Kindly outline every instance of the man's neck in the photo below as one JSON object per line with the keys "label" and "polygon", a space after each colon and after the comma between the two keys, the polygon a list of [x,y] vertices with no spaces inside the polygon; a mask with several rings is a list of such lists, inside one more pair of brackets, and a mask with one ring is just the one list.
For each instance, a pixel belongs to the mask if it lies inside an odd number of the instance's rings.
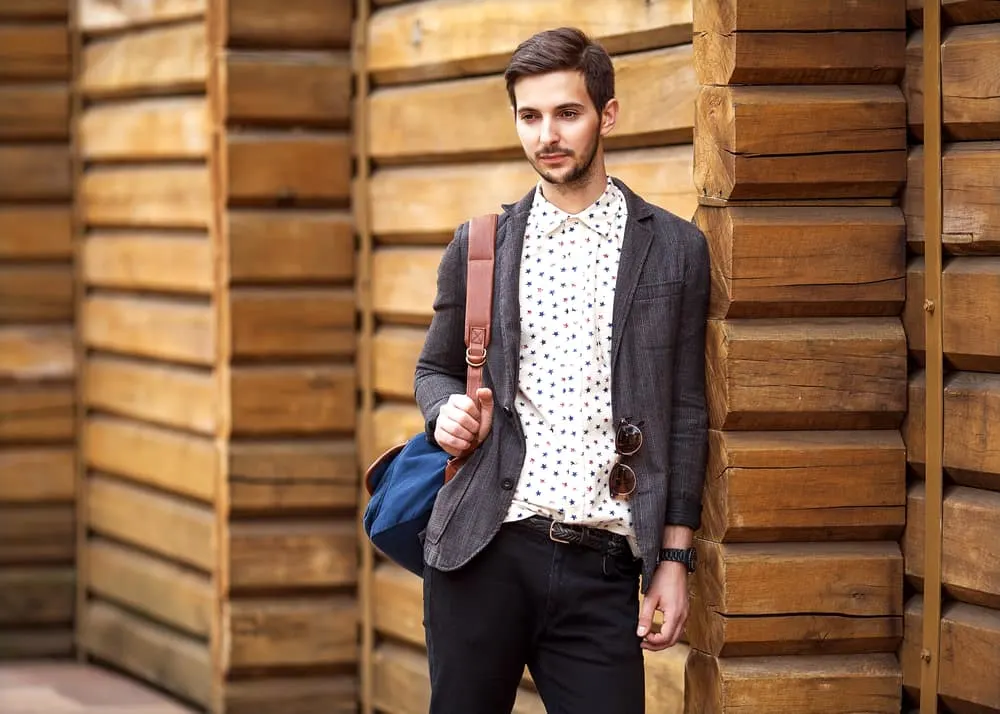
{"label": "man's neck", "polygon": [[593,204],[606,191],[607,181],[607,172],[602,170],[595,173],[585,185],[575,185],[571,186],[552,184],[543,179],[541,183],[542,193],[545,199],[563,211],[570,214],[577,214]]}

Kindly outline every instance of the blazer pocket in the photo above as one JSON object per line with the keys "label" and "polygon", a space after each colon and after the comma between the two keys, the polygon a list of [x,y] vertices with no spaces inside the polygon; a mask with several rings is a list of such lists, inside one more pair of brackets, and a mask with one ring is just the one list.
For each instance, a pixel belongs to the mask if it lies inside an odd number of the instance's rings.
{"label": "blazer pocket", "polygon": [[662,282],[641,284],[637,285],[633,300],[638,301],[652,300],[666,297],[682,293],[683,280],[672,280]]}

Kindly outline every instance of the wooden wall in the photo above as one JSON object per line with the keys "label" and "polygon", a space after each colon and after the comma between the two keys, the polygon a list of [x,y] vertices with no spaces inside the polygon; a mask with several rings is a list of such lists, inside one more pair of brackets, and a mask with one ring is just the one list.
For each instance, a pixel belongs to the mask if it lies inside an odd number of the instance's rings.
{"label": "wooden wall", "polygon": [[[367,30],[367,61],[372,90],[368,104],[368,138],[373,170],[366,199],[373,244],[371,295],[375,329],[361,339],[371,345],[372,377],[362,388],[368,390],[375,409],[365,416],[367,460],[422,428],[422,419],[412,399],[414,366],[432,311],[438,261],[458,224],[476,214],[500,210],[500,203],[518,201],[538,180],[520,149],[502,78],[502,70],[517,44],[536,31],[573,23],[603,42],[614,57],[622,115],[609,144],[608,169],[649,200],[690,220],[697,205],[692,176],[695,83],[691,29],[691,0],[615,0],[603,3],[574,3],[567,0],[424,0],[401,4],[377,0]],[[374,639],[370,676],[371,697],[364,710],[404,714],[425,712],[429,698],[420,580],[388,562],[376,560],[372,577],[371,617],[365,624]],[[679,645],[671,651],[647,658],[649,712],[674,712],[680,704],[686,646]],[[544,711],[527,679],[515,707],[521,713]]]}
{"label": "wooden wall", "polygon": [[80,394],[86,408],[82,447],[86,469],[81,507],[87,537],[80,550],[81,590],[80,641],[88,656],[118,666],[208,711],[238,713],[354,711],[357,694],[357,540],[356,531],[354,235],[350,212],[350,3],[346,0],[193,0],[148,4],[79,0],[79,153],[84,165],[78,188],[82,220],[80,337],[88,350]]}
{"label": "wooden wall", "polygon": [[74,371],[73,322],[74,310],[70,196],[69,93],[70,58],[66,0],[9,1],[0,3],[0,658],[66,655],[72,651],[72,620],[74,612]]}
{"label": "wooden wall", "polygon": [[[1000,654],[1000,483],[1000,257],[1000,13],[1000,2],[953,1],[943,3],[942,61],[943,179],[943,234],[942,313],[945,366],[944,391],[944,487],[942,557],[943,600],[940,627],[939,696],[948,711],[1000,712],[1000,680],[996,675]],[[921,3],[911,1],[906,83],[911,141],[908,184],[904,202],[910,253],[906,324],[911,356],[916,366],[910,381],[910,412],[905,432],[911,474],[904,545],[906,575],[910,590],[905,613],[905,634],[900,654],[909,704],[919,702],[923,616],[925,490],[923,485],[926,379],[922,366],[925,362],[924,289],[924,182]]]}
{"label": "wooden wall", "polygon": [[900,429],[907,402],[906,342],[901,317],[905,295],[905,221],[896,200],[906,178],[906,107],[900,87],[905,61],[905,6],[903,0],[858,3],[773,0],[694,0],[694,54],[699,90],[695,127],[695,182],[701,198],[696,220],[709,239],[714,267],[708,346],[711,444],[704,522],[697,541],[701,558],[688,634],[692,649],[686,677],[687,714],[788,711],[817,713],[899,712],[902,681],[896,651],[903,634],[903,560],[899,544],[905,519],[905,451]]}

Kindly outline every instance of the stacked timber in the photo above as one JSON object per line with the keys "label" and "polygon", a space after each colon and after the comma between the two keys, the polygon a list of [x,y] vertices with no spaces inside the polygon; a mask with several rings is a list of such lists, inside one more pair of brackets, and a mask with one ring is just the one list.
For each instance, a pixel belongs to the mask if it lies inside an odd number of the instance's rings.
{"label": "stacked timber", "polygon": [[[475,214],[501,211],[500,204],[518,201],[538,180],[520,148],[501,72],[516,46],[536,31],[573,24],[602,42],[613,56],[622,111],[617,127],[608,142],[608,169],[649,200],[689,220],[697,207],[692,177],[695,82],[691,36],[691,0],[617,0],[601,3],[577,3],[564,0],[427,0],[403,4],[377,0],[366,33],[368,78],[373,88],[367,102],[367,149],[373,169],[367,191],[368,237],[372,245],[370,309],[374,318],[361,342],[371,347],[372,375],[362,386],[372,407],[364,413],[363,463],[422,429],[424,421],[413,401],[413,371],[432,313],[437,267],[444,248],[458,225]],[[394,714],[425,713],[430,695],[422,618],[421,580],[382,558],[373,561],[371,611],[365,622],[371,667],[367,709]],[[671,651],[647,658],[648,712],[675,712],[680,706],[687,646],[679,645]],[[514,711],[542,712],[542,705],[527,675]]]}
{"label": "stacked timber", "polygon": [[[943,434],[944,499],[942,506],[941,581],[942,592],[938,692],[942,705],[955,712],[1000,712],[1000,680],[995,676],[1000,658],[1000,557],[996,545],[1000,537],[1000,260],[1000,88],[996,63],[1000,53],[1000,2],[946,2],[942,4],[943,22],[941,59],[943,246],[942,317],[944,361]],[[925,432],[929,427],[923,407],[928,382],[922,369],[914,372],[910,382],[910,411],[905,429],[911,473],[904,544],[905,572],[913,593],[906,604],[904,638],[900,653],[905,689],[913,704],[920,700],[925,580]],[[906,86],[911,137],[909,180],[904,201],[910,255],[906,326],[911,356],[924,363],[923,281],[924,277],[924,173],[922,68],[923,33],[915,26],[908,41]],[[911,2],[911,20],[920,23],[922,3]]]}
{"label": "stacked timber", "polygon": [[79,328],[88,351],[83,371],[85,489],[80,513],[88,528],[80,559],[83,576],[80,642],[88,656],[120,667],[207,711],[223,714],[355,711],[357,692],[357,575],[355,418],[354,241],[350,212],[350,2],[305,0],[127,3],[80,0],[79,151],[85,166],[79,184],[84,295]]}
{"label": "stacked timber", "polygon": [[905,449],[900,430],[907,402],[907,354],[901,314],[906,296],[904,218],[894,201],[906,178],[906,107],[900,87],[905,61],[905,0],[797,2],[785,0],[694,0],[694,63],[700,85],[694,133],[695,177],[700,203],[695,220],[710,241],[713,277],[707,350],[711,438],[703,523],[696,540],[700,557],[687,636],[692,649],[685,682],[687,714],[788,711],[815,714],[899,711],[902,679],[896,652],[903,634],[903,560],[899,543],[905,516]]}
{"label": "stacked timber", "polygon": [[74,395],[73,284],[69,99],[70,51],[66,0],[35,0],[31,2],[0,2],[0,658],[66,655],[73,651],[72,624],[74,613]]}

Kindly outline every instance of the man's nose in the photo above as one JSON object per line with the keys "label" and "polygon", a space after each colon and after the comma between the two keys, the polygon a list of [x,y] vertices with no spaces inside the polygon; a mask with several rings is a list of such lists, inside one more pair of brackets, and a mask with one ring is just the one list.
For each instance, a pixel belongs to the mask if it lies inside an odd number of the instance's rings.
{"label": "man's nose", "polygon": [[558,136],[556,129],[551,119],[542,119],[541,126],[540,141],[542,145],[549,146],[558,142]]}

